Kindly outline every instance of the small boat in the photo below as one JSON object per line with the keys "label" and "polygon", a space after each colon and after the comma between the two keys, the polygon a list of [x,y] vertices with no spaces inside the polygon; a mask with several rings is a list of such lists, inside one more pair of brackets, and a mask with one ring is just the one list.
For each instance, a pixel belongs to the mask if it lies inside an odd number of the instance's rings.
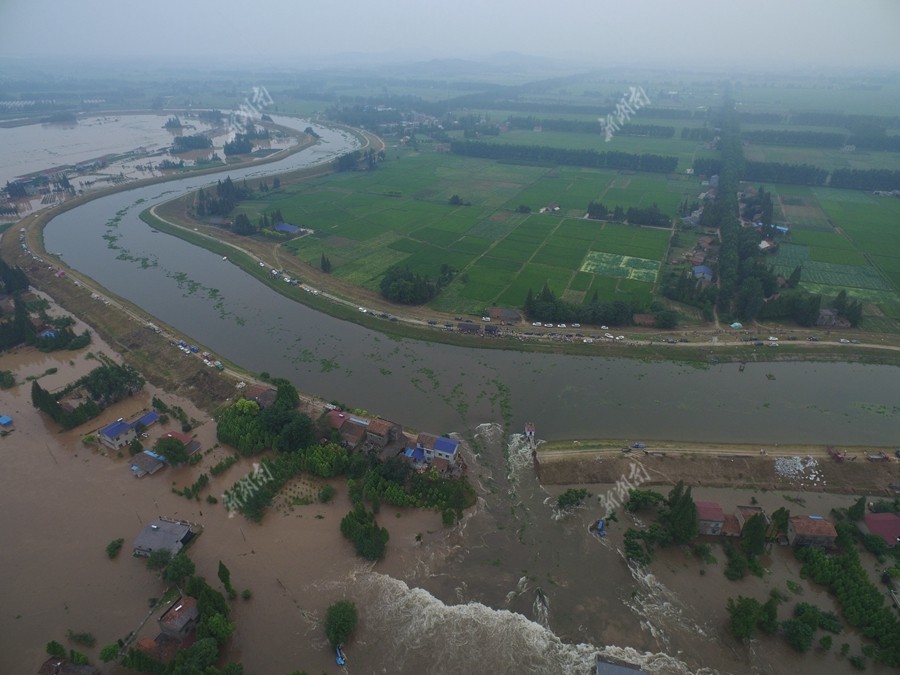
{"label": "small boat", "polygon": [[342,650],[342,645],[338,645],[335,649],[336,649],[336,661],[337,665],[344,666],[346,662],[345,656]]}
{"label": "small boat", "polygon": [[223,256],[222,259],[223,260],[227,260],[227,256]]}

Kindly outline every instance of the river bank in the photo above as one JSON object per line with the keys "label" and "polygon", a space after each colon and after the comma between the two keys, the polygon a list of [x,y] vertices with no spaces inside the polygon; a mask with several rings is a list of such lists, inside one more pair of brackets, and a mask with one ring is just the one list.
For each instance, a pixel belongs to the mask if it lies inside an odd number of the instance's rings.
{"label": "river bank", "polygon": [[535,455],[535,468],[542,484],[613,483],[633,475],[632,464],[638,464],[645,470],[643,483],[650,485],[671,485],[683,480],[686,485],[702,487],[752,488],[766,490],[797,490],[837,494],[865,494],[890,498],[900,491],[900,462],[893,456],[894,446],[883,445],[887,460],[876,462],[866,460],[866,453],[876,454],[872,446],[837,448],[846,455],[841,463],[831,459],[825,446],[738,444],[714,444],[654,441],[639,449],[631,449],[628,441],[596,441],[556,442],[540,446]]}

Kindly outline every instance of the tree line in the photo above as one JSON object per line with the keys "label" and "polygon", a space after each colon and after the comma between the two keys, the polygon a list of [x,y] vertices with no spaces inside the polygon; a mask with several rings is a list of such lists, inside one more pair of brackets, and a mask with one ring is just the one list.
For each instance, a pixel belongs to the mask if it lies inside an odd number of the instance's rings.
{"label": "tree line", "polygon": [[[743,163],[741,178],[746,181],[780,183],[821,186],[871,191],[878,190],[888,191],[900,189],[900,171],[887,169],[836,169],[829,173],[824,169],[805,164],[800,165],[774,162],[756,162],[748,161]],[[722,160],[714,158],[698,158],[693,161],[693,169],[696,175],[708,176],[722,174]]]}
{"label": "tree line", "polygon": [[450,145],[451,152],[461,155],[480,158],[541,163],[548,163],[597,168],[606,168],[665,173],[674,172],[677,166],[678,158],[649,154],[634,154],[614,151],[608,152],[599,152],[594,150],[554,148],[547,146],[504,144],[465,140],[453,140]]}
{"label": "tree line", "polygon": [[218,180],[216,185],[214,197],[210,195],[202,187],[197,194],[197,215],[203,217],[210,215],[226,216],[234,209],[241,200],[253,197],[253,191],[245,179],[241,185],[234,183],[228,175],[224,181]]}
{"label": "tree line", "polygon": [[381,295],[390,301],[408,305],[420,305],[426,303],[438,295],[443,288],[454,278],[456,271],[445,263],[441,265],[440,271],[436,279],[414,272],[407,266],[394,266],[388,269],[381,281],[379,287]]}
{"label": "tree line", "polygon": [[174,143],[173,152],[177,154],[193,150],[211,148],[213,145],[212,140],[207,136],[203,134],[197,134],[193,135],[174,137]]}
{"label": "tree line", "polygon": [[[143,386],[144,381],[140,374],[128,365],[119,365],[109,361],[56,393],[51,393],[43,389],[37,380],[33,381],[31,395],[33,406],[48,415],[65,429],[73,428],[99,415],[106,407],[138,391]],[[88,397],[72,410],[67,410],[58,402],[81,387],[88,393]]]}
{"label": "tree line", "polygon": [[630,224],[667,228],[671,226],[671,216],[660,212],[655,203],[646,208],[630,207],[626,212],[622,207],[617,205],[612,211],[601,202],[593,202],[588,203],[587,212],[588,218],[599,220],[612,220],[618,222],[626,221]]}
{"label": "tree line", "polygon": [[[633,301],[617,300],[610,302],[601,302],[596,290],[588,303],[582,304],[568,302],[560,298],[550,289],[549,285],[546,281],[540,292],[536,294],[530,287],[523,306],[523,310],[529,319],[549,323],[581,323],[595,325],[610,325],[623,326],[632,324],[634,314],[642,312],[646,307]],[[655,314],[658,328],[673,328],[677,322],[677,314],[656,303],[650,305],[650,310]]]}
{"label": "tree line", "polygon": [[841,147],[847,143],[847,135],[834,132],[826,132],[791,130],[763,129],[759,130],[743,131],[741,135],[744,140],[756,143],[770,145],[796,146],[830,148]]}
{"label": "tree line", "polygon": [[[552,118],[540,118],[532,116],[511,116],[506,120],[511,129],[530,130],[538,126],[547,131],[553,131],[577,133],[601,134],[605,133],[604,127],[599,121]],[[641,124],[629,124],[622,126],[616,135],[635,136],[645,136],[661,138],[672,138],[675,134],[675,127]]]}

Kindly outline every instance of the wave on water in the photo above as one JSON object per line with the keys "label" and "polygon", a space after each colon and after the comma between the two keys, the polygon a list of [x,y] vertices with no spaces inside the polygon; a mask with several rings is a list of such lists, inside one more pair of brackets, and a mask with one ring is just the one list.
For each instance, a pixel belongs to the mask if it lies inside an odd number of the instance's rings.
{"label": "wave on water", "polygon": [[[354,591],[359,594],[362,617],[366,630],[365,643],[360,645],[361,657],[368,659],[367,670],[390,672],[427,672],[433,674],[500,672],[533,673],[569,673],[583,675],[592,671],[597,654],[643,667],[648,673],[688,675],[692,671],[679,659],[665,654],[643,653],[633,649],[610,646],[600,648],[587,643],[567,644],[546,627],[519,614],[506,610],[496,610],[476,602],[448,606],[423,589],[410,587],[404,582],[376,572],[366,572],[354,578]],[[538,588],[535,603],[550,609],[546,597]]]}
{"label": "wave on water", "polygon": [[617,552],[626,562],[637,587],[638,591],[632,594],[631,598],[623,602],[642,619],[642,624],[654,638],[666,647],[669,647],[669,639],[661,624],[662,619],[666,621],[666,626],[673,626],[711,640],[708,630],[690,620],[682,611],[681,602],[676,594],[659,581],[652,573],[625,558],[624,552],[617,548]]}

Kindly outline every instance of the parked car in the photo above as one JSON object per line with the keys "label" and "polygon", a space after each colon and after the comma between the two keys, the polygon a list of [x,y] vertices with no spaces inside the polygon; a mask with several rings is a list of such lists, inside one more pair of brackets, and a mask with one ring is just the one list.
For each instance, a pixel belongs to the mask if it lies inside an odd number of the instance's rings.
{"label": "parked car", "polygon": [[842,338],[839,342],[843,344],[847,344],[851,342],[850,341],[849,339]]}

